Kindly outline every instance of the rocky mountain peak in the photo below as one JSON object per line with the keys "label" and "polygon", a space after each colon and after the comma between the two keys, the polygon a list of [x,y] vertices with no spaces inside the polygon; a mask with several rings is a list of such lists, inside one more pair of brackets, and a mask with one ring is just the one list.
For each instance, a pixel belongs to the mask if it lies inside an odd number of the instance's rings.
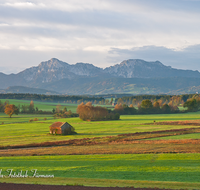
{"label": "rocky mountain peak", "polygon": [[194,73],[197,78],[200,76],[200,73],[195,73],[193,72],[195,71],[184,70],[180,70],[169,67],[162,64],[161,62],[157,61],[153,62],[149,62],[139,59],[130,59],[128,60],[122,61],[121,63],[107,68],[104,71],[112,75],[125,78],[148,78],[163,77],[167,77],[182,76],[182,77],[186,76],[190,77],[194,77]]}
{"label": "rocky mountain peak", "polygon": [[123,66],[137,66],[135,65],[140,66],[164,66],[160,61],[150,62],[145,61],[140,59],[128,59],[130,60],[125,60],[123,61],[119,64],[118,65],[122,67]]}
{"label": "rocky mountain peak", "polygon": [[50,59],[49,61],[41,62],[38,66],[38,71],[46,71],[44,70],[48,71],[53,70],[57,69],[56,70],[60,68],[66,68],[70,65],[69,64],[61,61],[55,58]]}

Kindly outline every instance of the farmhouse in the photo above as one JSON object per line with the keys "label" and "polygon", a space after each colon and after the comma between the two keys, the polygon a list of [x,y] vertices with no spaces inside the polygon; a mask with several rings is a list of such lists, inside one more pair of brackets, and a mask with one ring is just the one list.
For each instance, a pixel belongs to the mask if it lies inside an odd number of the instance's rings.
{"label": "farmhouse", "polygon": [[53,123],[50,127],[49,125],[50,130],[50,134],[61,134],[65,135],[74,133],[75,131],[74,127],[72,127],[69,123],[65,122],[57,122]]}

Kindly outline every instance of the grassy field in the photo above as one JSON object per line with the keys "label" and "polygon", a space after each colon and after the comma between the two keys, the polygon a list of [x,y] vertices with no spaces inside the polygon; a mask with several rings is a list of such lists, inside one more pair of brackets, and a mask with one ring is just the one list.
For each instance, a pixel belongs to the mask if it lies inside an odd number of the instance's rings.
{"label": "grassy field", "polygon": [[[31,171],[33,169],[37,169],[38,174],[43,175],[53,175],[57,178],[76,178],[110,180],[132,180],[132,184],[128,186],[133,186],[135,181],[162,182],[175,182],[196,183],[200,184],[200,154],[161,154],[157,155],[153,154],[142,154],[138,155],[134,154],[125,154],[107,155],[93,155],[49,156],[20,157],[0,157],[0,167],[2,170],[2,175],[8,175],[6,171],[8,168],[13,169],[13,172],[18,172],[27,170],[29,171],[28,175],[31,176],[33,175]],[[54,179],[49,181],[49,184],[53,183]],[[104,184],[104,186],[109,186],[109,184]],[[79,181],[80,185],[84,184]],[[120,186],[124,186],[121,182]],[[2,178],[0,181],[5,181]]]}
{"label": "grassy field", "polygon": [[[199,118],[199,113],[175,114],[162,114],[142,115],[120,116],[121,120],[111,121],[102,121],[94,122],[82,121],[78,118],[54,119],[50,116],[40,115],[22,115],[14,116],[11,118],[4,114],[0,114],[0,137],[1,146],[22,144],[37,143],[49,141],[53,141],[73,139],[88,138],[97,137],[110,136],[127,133],[144,132],[156,131],[161,130],[178,129],[190,127],[195,127],[193,126],[171,125],[145,125],[145,123],[153,123],[154,120],[158,121],[181,120],[193,120]],[[78,134],[66,136],[58,135],[57,136],[49,135],[49,126],[56,121],[69,122],[75,129]],[[29,119],[34,119],[36,116],[40,121],[35,121],[29,124]],[[43,120],[45,116],[48,120]],[[1,124],[3,122],[5,124]],[[197,136],[197,134],[194,135]]]}
{"label": "grassy field", "polygon": [[[200,189],[200,140],[199,126],[185,125],[151,125],[155,122],[171,121],[198,120],[200,112],[193,113],[169,114],[133,115],[125,115],[120,117],[120,120],[112,121],[100,121],[94,122],[82,121],[78,118],[55,119],[50,115],[35,115],[25,114],[15,115],[11,118],[1,112],[0,117],[0,140],[1,146],[16,145],[26,145],[32,143],[36,143],[64,141],[72,139],[78,139],[80,140],[84,138],[91,139],[98,136],[97,142],[109,141],[105,144],[78,145],[51,147],[45,147],[25,149],[10,149],[0,150],[0,171],[2,168],[2,174],[6,176],[6,169],[12,169],[16,172],[34,169],[37,169],[40,174],[46,175],[51,174],[55,175],[55,179],[32,178],[20,179],[10,178],[0,178],[0,182],[55,184],[65,185],[70,184],[101,186],[123,186],[146,187],[172,188],[179,189]],[[65,136],[49,134],[49,126],[56,121],[69,122],[75,129],[78,134]],[[179,129],[194,128],[194,134],[191,129],[189,134],[185,134],[181,132],[169,132],[151,133],[148,137],[144,132],[149,132]],[[115,139],[117,135],[132,133],[137,133],[142,132],[138,136],[124,137],[127,141],[115,142],[109,139]],[[52,104],[35,102],[35,107],[38,105],[39,109],[48,110],[53,109]],[[29,122],[29,119],[39,118],[39,121]],[[164,154],[164,152],[178,153],[182,154]],[[164,137],[161,135],[169,135],[173,135]],[[134,141],[129,141],[131,137]],[[9,158],[4,156],[9,154]],[[27,100],[27,104],[31,103]],[[39,104],[42,104],[40,109]],[[78,143],[78,140],[73,141]]]}
{"label": "grassy field", "polygon": [[[74,114],[76,112],[77,104],[61,103],[50,102],[46,102],[34,101],[34,105],[35,109],[37,106],[39,110],[48,111],[52,111],[54,107],[54,109],[55,109],[57,105],[61,105],[61,109],[64,109],[62,108],[67,107],[67,110],[71,110]],[[4,103],[5,101],[9,101],[10,104],[15,104],[16,106],[21,105],[19,106],[26,105],[30,105],[31,100],[24,100],[8,99],[0,99],[0,101]]]}
{"label": "grassy field", "polygon": [[167,140],[172,139],[170,140],[175,139],[200,139],[200,133],[197,133],[193,134],[187,134],[172,136],[164,137],[154,138],[150,139],[153,140],[162,140],[160,139],[164,140]]}
{"label": "grassy field", "polygon": [[[76,113],[76,111],[78,104],[66,103],[61,102],[61,103],[56,102],[34,101],[34,105],[35,109],[36,107],[40,110],[47,111],[52,111],[54,107],[54,110],[58,104],[59,105],[61,106],[60,109],[63,109],[65,107],[68,109],[66,110],[70,110],[74,113]],[[26,105],[30,105],[31,100],[25,100],[9,99],[0,99],[0,100],[3,104],[5,101],[9,101],[10,104],[15,104],[16,106],[21,105],[19,106]],[[102,105],[100,106],[107,107],[113,109],[113,106],[109,105]]]}
{"label": "grassy field", "polygon": [[30,119],[38,118],[41,122],[42,119],[43,121],[45,117],[47,120],[51,119],[51,120],[53,119],[53,115],[39,114],[32,114],[34,115],[29,114],[25,114],[13,115],[11,118],[7,115],[3,113],[0,113],[0,127],[2,123],[2,121],[5,125],[10,124],[24,123],[28,123]]}

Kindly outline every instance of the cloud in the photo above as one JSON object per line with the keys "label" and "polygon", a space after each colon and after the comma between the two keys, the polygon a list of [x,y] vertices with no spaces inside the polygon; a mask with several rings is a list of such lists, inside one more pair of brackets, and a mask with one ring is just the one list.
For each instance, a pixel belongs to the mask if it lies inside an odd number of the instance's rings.
{"label": "cloud", "polygon": [[[8,54],[3,51],[13,53],[19,59],[18,65],[22,67],[36,65],[43,60],[52,58],[54,54],[59,58],[65,61],[73,62],[80,61],[97,64],[101,67],[108,66],[121,61],[121,58],[125,59],[129,59],[132,54],[137,58],[144,57],[143,52],[150,56],[149,52],[155,55],[157,50],[157,58],[153,55],[152,59],[169,60],[166,56],[171,56],[171,61],[174,57],[174,62],[170,61],[167,63],[174,63],[181,58],[183,50],[188,56],[193,54],[189,50],[192,46],[194,51],[198,51],[197,44],[200,44],[200,13],[199,11],[200,1],[178,0],[170,0],[166,1],[154,0],[87,0],[82,1],[78,0],[59,0],[55,1],[51,0],[2,0],[0,4],[0,67],[2,62],[6,60],[9,65],[14,64],[14,59],[7,58]],[[36,62],[26,61],[30,58]],[[38,59],[32,58],[32,56],[38,56]],[[194,53],[192,58],[194,57],[199,58]],[[187,68],[187,65],[181,67]]]}
{"label": "cloud", "polygon": [[111,65],[107,63],[106,55],[107,53],[101,51],[95,52],[91,50],[92,51],[89,50],[85,51],[81,49],[71,50],[61,50],[35,51],[31,51],[21,48],[23,49],[13,50],[0,50],[0,72],[7,74],[13,73],[17,73],[27,68],[29,68],[33,66],[38,66],[42,61],[46,61],[51,59],[52,58],[56,58],[62,61],[66,62],[70,64],[75,64],[78,62],[88,63],[92,63],[93,65],[104,68]]}
{"label": "cloud", "polygon": [[[30,9],[28,8],[34,8],[39,7],[35,4],[30,2],[16,2],[14,3],[6,3],[2,5],[5,6],[17,8],[21,8],[19,9],[23,8],[28,9],[26,8]],[[40,5],[42,5],[41,3]]]}
{"label": "cloud", "polygon": [[179,51],[163,47],[149,46],[140,47],[136,48],[126,49],[112,48],[109,52],[108,60],[109,59],[111,63],[112,62],[121,62],[122,60],[131,59],[143,59],[147,61],[155,61],[157,60],[161,62],[165,65],[180,69],[200,70],[200,44],[196,45],[190,46]]}

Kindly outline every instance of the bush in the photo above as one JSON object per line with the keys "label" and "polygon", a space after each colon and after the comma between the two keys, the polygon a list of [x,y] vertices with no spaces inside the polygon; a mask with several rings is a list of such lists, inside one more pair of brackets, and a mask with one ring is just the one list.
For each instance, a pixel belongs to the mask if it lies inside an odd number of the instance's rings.
{"label": "bush", "polygon": [[44,118],[44,120],[47,120],[47,118]]}
{"label": "bush", "polygon": [[78,117],[79,115],[75,113],[73,113],[69,110],[68,112],[62,113],[58,113],[54,114],[54,119],[57,118],[65,118]]}
{"label": "bush", "polygon": [[38,121],[39,119],[38,118],[34,118],[33,121]]}

